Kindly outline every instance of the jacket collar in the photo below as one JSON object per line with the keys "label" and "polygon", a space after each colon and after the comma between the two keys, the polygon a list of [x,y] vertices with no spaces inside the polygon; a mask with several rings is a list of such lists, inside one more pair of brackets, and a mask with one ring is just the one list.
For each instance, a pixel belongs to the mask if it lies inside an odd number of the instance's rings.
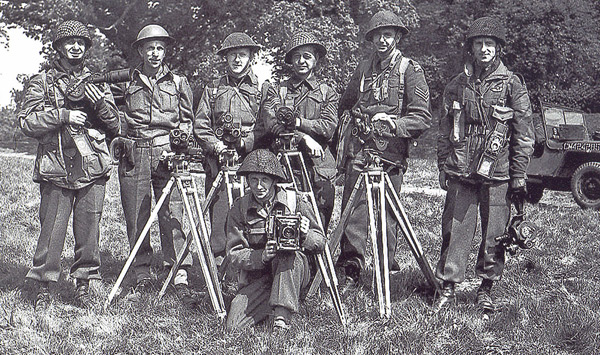
{"label": "jacket collar", "polygon": [[[166,78],[172,80],[174,75],[170,68],[165,64],[163,64],[156,75],[156,83]],[[143,82],[150,88],[153,87],[148,77],[142,73],[142,68],[143,64],[140,64],[134,69],[133,74],[133,78],[139,78]]]}
{"label": "jacket collar", "polygon": [[246,82],[252,86],[257,85],[258,85],[258,78],[254,73],[251,68],[247,74],[242,77],[238,80],[236,80],[228,74],[222,75],[224,76],[220,79],[226,84],[231,86],[235,86],[237,82],[238,83],[241,84],[242,82]]}
{"label": "jacket collar", "polygon": [[[503,79],[511,75],[508,69],[499,58],[487,72],[483,74],[483,77],[479,78],[482,81],[486,81],[498,79]],[[478,80],[474,76],[474,68],[472,64],[469,63],[464,66],[464,73],[468,81],[469,80]]]}
{"label": "jacket collar", "polygon": [[317,78],[316,79],[316,75],[312,74],[308,79],[301,79],[295,76],[291,77],[288,82],[293,89],[297,90],[301,85],[305,83],[309,90],[313,90],[317,88],[319,86],[319,82]]}
{"label": "jacket collar", "polygon": [[262,217],[266,218],[273,209],[279,206],[285,209],[289,209],[286,190],[276,185],[276,192],[270,204],[264,205],[257,201],[252,193],[250,191],[250,200],[248,206],[248,211],[253,210]]}

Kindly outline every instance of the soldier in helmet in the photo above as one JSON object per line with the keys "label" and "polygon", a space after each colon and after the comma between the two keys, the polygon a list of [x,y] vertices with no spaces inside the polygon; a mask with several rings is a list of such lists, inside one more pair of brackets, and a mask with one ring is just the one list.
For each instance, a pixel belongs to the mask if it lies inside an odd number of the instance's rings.
{"label": "soldier in helmet", "polygon": [[[340,100],[338,110],[340,114],[347,110],[351,110],[353,114],[352,122],[341,136],[348,136],[349,143],[345,150],[337,154],[347,160],[341,164],[346,172],[342,205],[346,205],[357,178],[368,160],[364,150],[373,146],[372,140],[362,140],[360,135],[348,135],[354,125],[358,133],[359,117],[368,117],[373,125],[378,121],[384,122],[392,137],[387,139],[387,149],[379,152],[384,170],[388,173],[394,187],[399,193],[407,163],[408,151],[411,139],[417,138],[423,131],[430,127],[431,117],[430,110],[429,91],[423,70],[417,62],[404,56],[396,46],[408,30],[394,13],[387,11],[380,11],[373,16],[368,23],[365,38],[374,48],[373,54],[365,60],[360,62]],[[342,252],[340,260],[345,269],[346,281],[350,287],[357,284],[364,261],[367,235],[366,202],[364,198],[357,202],[357,207],[350,217],[342,239]],[[396,241],[399,227],[388,213],[388,245],[390,266],[392,270],[397,269],[397,264],[394,260]]]}
{"label": "soldier in helmet", "polygon": [[[125,117],[127,125],[126,135],[133,148],[127,151],[128,159],[122,159],[119,165],[119,177],[122,202],[130,245],[133,247],[150,215],[152,192],[157,200],[170,177],[166,162],[159,160],[163,152],[170,152],[169,132],[176,128],[190,133],[192,129],[193,112],[192,107],[192,91],[186,77],[173,72],[164,61],[167,47],[173,40],[164,28],[158,25],[147,25],[139,31],[137,38],[133,44],[143,62],[132,70],[132,78],[125,91]],[[182,232],[183,200],[178,190],[174,189],[158,212],[158,218],[163,258],[163,265],[167,270],[175,262],[176,252],[185,244],[185,238]],[[153,288],[153,278],[150,272],[151,259],[153,252],[149,238],[146,238],[140,248],[133,265],[136,276],[137,289],[148,290]],[[187,303],[193,302],[187,283],[187,270],[192,263],[191,255],[187,255],[175,277],[174,284],[179,296]]]}
{"label": "soldier in helmet", "polygon": [[477,293],[477,304],[485,311],[492,311],[496,308],[491,293],[492,284],[500,279],[504,266],[504,250],[494,238],[503,234],[509,218],[511,201],[519,201],[525,194],[525,175],[534,143],[530,100],[522,77],[508,70],[500,58],[505,41],[505,29],[498,20],[490,17],[483,17],[474,21],[467,33],[465,42],[466,58],[464,71],[455,76],[445,88],[439,129],[438,152],[439,181],[442,188],[447,191],[446,200],[442,220],[442,242],[441,255],[435,275],[443,281],[443,289],[435,305],[436,311],[452,303],[455,297],[454,284],[464,281],[467,260],[476,229],[478,213],[481,217],[482,240],[477,259],[476,272],[482,281]]}
{"label": "soldier in helmet", "polygon": [[[258,149],[247,155],[237,172],[246,176],[251,193],[236,200],[227,217],[226,227],[227,233],[227,253],[235,267],[240,268],[238,292],[232,302],[227,321],[227,329],[237,329],[247,327],[266,319],[269,315],[274,315],[273,325],[274,329],[289,329],[292,312],[298,312],[300,292],[308,286],[311,271],[307,255],[322,252],[325,242],[323,232],[317,225],[315,215],[308,201],[299,197],[293,189],[286,190],[278,187],[276,183],[285,179],[282,167],[274,154],[264,149]],[[267,218],[276,214],[291,215],[302,215],[299,232],[301,250],[293,251],[278,251],[274,240],[268,238],[267,229]]]}
{"label": "soldier in helmet", "polygon": [[[207,152],[207,178],[205,185],[207,194],[210,189],[219,170],[218,164],[225,164],[226,157],[232,162],[242,159],[255,147],[255,127],[262,94],[258,80],[251,67],[259,50],[260,46],[246,34],[235,31],[226,37],[217,53],[226,60],[227,72],[223,75],[206,86],[195,114],[194,132],[204,150]],[[211,247],[216,257],[224,256],[226,239],[224,227],[226,214],[229,208],[225,187],[223,186],[210,209],[211,221]]]}
{"label": "soldier in helmet", "polygon": [[35,304],[36,310],[46,307],[50,301],[48,283],[58,281],[61,272],[60,261],[69,217],[73,211],[73,232],[75,240],[75,252],[70,274],[76,281],[76,298],[83,304],[89,302],[89,279],[100,279],[99,227],[106,185],[111,164],[105,134],[117,135],[120,127],[117,110],[108,85],[85,84],[85,90],[79,95],[71,89],[78,78],[90,73],[84,64],[86,54],[93,42],[85,25],[78,21],[69,20],[62,23],[56,30],[52,46],[58,53],[58,59],[53,62],[50,68],[32,78],[26,89],[23,107],[18,114],[22,131],[27,135],[36,138],[39,142],[34,171],[34,180],[40,184],[41,203],[39,212],[41,228],[32,266],[26,277],[40,282]]}
{"label": "soldier in helmet", "polygon": [[295,140],[298,144],[299,149],[303,152],[318,203],[324,225],[326,227],[332,214],[335,197],[335,191],[332,182],[336,174],[335,161],[329,146],[336,129],[338,120],[337,111],[338,95],[335,90],[317,77],[316,73],[319,63],[323,61],[327,52],[325,47],[312,33],[304,32],[296,32],[286,46],[285,62],[292,66],[292,76],[278,85],[269,86],[261,114],[262,125],[266,131],[263,139],[266,143],[286,131],[285,123],[280,122],[277,118],[277,110],[283,106],[288,107],[294,111],[293,131]]}

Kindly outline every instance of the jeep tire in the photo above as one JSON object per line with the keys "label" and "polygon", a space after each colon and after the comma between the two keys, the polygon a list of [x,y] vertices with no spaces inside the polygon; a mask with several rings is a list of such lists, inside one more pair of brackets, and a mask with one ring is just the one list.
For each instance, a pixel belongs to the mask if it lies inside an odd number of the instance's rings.
{"label": "jeep tire", "polygon": [[579,166],[575,171],[571,179],[571,189],[575,200],[583,209],[600,209],[600,162],[588,162]]}

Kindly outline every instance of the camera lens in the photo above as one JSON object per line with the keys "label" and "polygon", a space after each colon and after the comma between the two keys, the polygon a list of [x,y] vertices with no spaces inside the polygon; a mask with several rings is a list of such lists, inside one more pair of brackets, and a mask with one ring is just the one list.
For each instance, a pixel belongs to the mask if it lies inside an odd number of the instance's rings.
{"label": "camera lens", "polygon": [[295,236],[295,232],[293,227],[287,226],[282,229],[282,236],[285,238],[289,239],[294,237]]}

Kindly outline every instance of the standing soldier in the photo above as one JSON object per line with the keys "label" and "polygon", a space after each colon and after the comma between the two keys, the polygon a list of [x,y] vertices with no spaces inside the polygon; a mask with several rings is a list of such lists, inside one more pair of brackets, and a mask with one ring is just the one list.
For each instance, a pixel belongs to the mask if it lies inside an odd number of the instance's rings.
{"label": "standing soldier", "polygon": [[[375,51],[368,59],[361,62],[352,77],[345,92],[340,100],[339,113],[352,109],[353,115],[369,117],[372,123],[379,121],[386,122],[393,138],[389,138],[389,145],[381,155],[384,169],[388,174],[398,194],[407,166],[408,151],[410,142],[430,126],[431,118],[428,86],[425,80],[423,69],[413,60],[403,56],[400,50],[396,48],[402,37],[409,31],[394,13],[387,11],[380,11],[373,16],[368,24],[365,39],[375,47]],[[342,252],[340,260],[345,269],[347,286],[357,285],[364,262],[367,236],[367,210],[366,201],[363,197],[357,204],[355,211],[350,217],[342,239]],[[365,148],[368,142],[363,142],[357,137],[352,136],[346,151],[338,152],[338,158],[347,159],[342,165],[346,172],[343,197],[343,206],[345,207],[357,179],[366,162]],[[394,259],[397,237],[399,227],[388,210],[388,244],[390,268],[395,271],[398,267]],[[347,135],[348,131],[341,134]]]}
{"label": "standing soldier", "polygon": [[[207,155],[207,179],[205,183],[206,193],[208,193],[219,171],[218,165],[226,163],[226,155],[233,151],[233,156],[227,158],[235,161],[242,159],[254,148],[255,133],[254,128],[257,119],[261,96],[261,89],[257,78],[251,67],[261,46],[244,33],[234,32],[227,36],[217,54],[225,58],[227,63],[227,73],[206,86],[195,115],[194,132]],[[211,247],[216,257],[225,257],[226,238],[224,229],[226,216],[229,209],[225,185],[223,185],[210,209],[211,221]]]}
{"label": "standing soldier", "polygon": [[[178,128],[190,133],[193,116],[192,107],[192,92],[186,77],[173,73],[164,62],[166,46],[173,41],[165,29],[158,25],[147,25],[139,31],[137,39],[133,44],[142,59],[142,64],[133,70],[131,81],[125,91],[127,136],[133,148],[127,151],[127,159],[122,159],[119,166],[119,175],[122,201],[130,246],[133,247],[150,215],[152,192],[157,200],[171,177],[166,162],[159,160],[165,151],[170,153],[169,132]],[[158,213],[158,218],[163,256],[163,266],[168,270],[176,261],[176,251],[185,245],[185,238],[182,231],[183,202],[181,194],[175,189],[166,199]],[[153,251],[148,236],[141,245],[133,265],[137,281],[136,288],[148,290],[153,288],[150,266]],[[193,261],[189,253],[177,272],[174,282],[178,295],[186,303],[193,302],[187,284],[187,270]]]}
{"label": "standing soldier", "polygon": [[85,54],[93,43],[85,25],[77,21],[70,20],[62,23],[57,29],[52,46],[60,56],[47,70],[32,78],[27,88],[23,107],[18,115],[22,131],[27,135],[39,140],[33,180],[40,184],[41,203],[39,211],[41,228],[32,266],[26,277],[38,281],[40,285],[35,302],[36,310],[45,308],[50,301],[48,283],[58,281],[61,272],[60,261],[69,217],[73,211],[73,232],[75,240],[75,254],[70,273],[76,281],[76,296],[81,305],[89,302],[89,279],[100,279],[99,224],[102,211],[106,183],[110,169],[110,158],[104,134],[117,135],[120,128],[117,110],[110,90],[106,84],[99,87],[92,84],[85,84],[85,90],[78,95],[71,85],[90,71],[84,66]]}
{"label": "standing soldier", "polygon": [[499,57],[505,42],[505,30],[498,20],[488,17],[483,17],[476,20],[468,30],[465,42],[466,60],[464,71],[453,78],[445,88],[438,146],[438,159],[440,185],[447,193],[442,220],[442,235],[443,241],[436,276],[443,281],[443,289],[434,309],[439,310],[454,300],[454,284],[464,280],[466,264],[476,229],[478,209],[481,217],[482,240],[476,266],[476,274],[484,279],[477,292],[477,304],[484,310],[492,311],[496,308],[491,293],[492,283],[500,279],[504,266],[504,250],[494,238],[503,234],[509,218],[510,204],[525,195],[525,174],[533,148],[533,133],[530,102],[526,87],[521,77],[508,70]]}
{"label": "standing soldier", "polygon": [[[227,217],[226,227],[227,233],[227,253],[235,267],[239,269],[239,289],[232,302],[227,321],[227,329],[245,328],[266,319],[270,315],[274,316],[273,325],[274,329],[289,329],[292,312],[298,312],[301,291],[308,286],[311,270],[307,254],[315,254],[321,252],[326,244],[322,230],[317,224],[314,212],[309,202],[296,193],[293,189],[285,190],[277,187],[276,183],[285,179],[282,167],[273,153],[265,149],[257,149],[247,156],[238,170],[238,174],[246,175],[251,192],[236,200]],[[277,215],[286,216],[301,216],[299,226],[294,227],[294,233],[287,233],[288,237],[293,234],[299,239],[300,250],[278,250],[277,243],[269,231],[267,220]],[[290,231],[291,225],[283,227]]]}
{"label": "standing soldier", "polygon": [[319,209],[323,215],[322,220],[326,229],[332,213],[335,196],[335,192],[332,181],[336,174],[335,161],[329,146],[336,129],[338,120],[337,111],[338,95],[334,89],[317,78],[315,74],[318,64],[324,59],[327,52],[325,46],[319,42],[313,34],[305,32],[299,32],[293,35],[286,47],[285,62],[292,66],[293,73],[291,78],[282,82],[279,86],[270,86],[265,101],[262,120],[266,131],[265,139],[275,138],[286,131],[285,124],[277,120],[276,115],[277,110],[284,105],[294,111],[294,138],[305,156],[310,159],[304,159],[308,166],[308,172],[311,178]]}

